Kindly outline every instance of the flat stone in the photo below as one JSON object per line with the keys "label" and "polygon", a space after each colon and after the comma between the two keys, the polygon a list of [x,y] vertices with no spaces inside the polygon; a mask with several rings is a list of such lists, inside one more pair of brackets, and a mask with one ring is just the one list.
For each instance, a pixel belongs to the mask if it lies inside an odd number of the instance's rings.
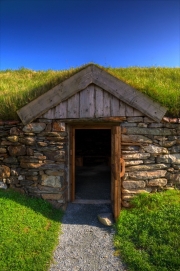
{"label": "flat stone", "polygon": [[45,172],[47,175],[54,176],[64,176],[64,171],[50,170],[46,170]]}
{"label": "flat stone", "polygon": [[168,150],[165,148],[150,144],[151,145],[146,146],[142,146],[142,147],[145,151],[149,153],[160,154],[164,154],[168,153]]}
{"label": "flat stone", "polygon": [[145,165],[138,165],[127,167],[126,170],[127,172],[132,171],[145,171],[150,170],[161,169],[165,169],[167,168],[167,164],[149,164]]}
{"label": "flat stone", "polygon": [[144,189],[136,189],[134,190],[130,189],[132,190],[126,189],[122,189],[122,194],[133,194],[146,193],[150,193],[151,192],[151,188],[146,188]]}
{"label": "flat stone", "polygon": [[133,127],[127,127],[126,129],[126,133],[130,135],[130,134],[133,135],[162,135],[162,136],[173,135],[176,133],[175,130],[171,129],[163,128],[151,128],[147,127],[149,128]]}
{"label": "flat stone", "polygon": [[17,127],[12,127],[10,130],[10,135],[20,135],[24,133]]}
{"label": "flat stone", "polygon": [[167,179],[163,178],[156,178],[158,179],[153,179],[148,182],[148,186],[160,186],[158,187],[166,186],[167,182]]}
{"label": "flat stone", "polygon": [[144,181],[139,181],[129,180],[127,181],[123,181],[122,185],[124,189],[132,189],[145,188],[146,185]]}
{"label": "flat stone", "polygon": [[29,124],[25,126],[24,125],[23,131],[26,132],[40,133],[41,132],[46,128],[46,124],[44,123],[31,123]]}
{"label": "flat stone", "polygon": [[129,145],[130,146],[126,145],[122,145],[121,148],[124,152],[124,150],[127,151],[132,152],[130,151],[134,152],[132,151],[136,152],[139,152],[140,146],[134,145],[135,146]]}
{"label": "flat stone", "polygon": [[172,182],[176,184],[180,184],[180,174],[178,173],[173,173],[167,172],[166,177],[168,181],[168,182]]}
{"label": "flat stone", "polygon": [[61,200],[63,198],[61,194],[41,194],[42,198],[45,200]]}
{"label": "flat stone", "polygon": [[122,157],[125,159],[131,160],[132,159],[136,160],[137,159],[146,159],[151,156],[150,155],[149,153],[136,153],[134,154],[128,154],[124,155],[123,153]]}
{"label": "flat stone", "polygon": [[[136,165],[143,164],[143,160],[126,160],[125,162],[125,166],[132,166]],[[128,169],[127,167],[126,170]]]}
{"label": "flat stone", "polygon": [[171,149],[171,153],[180,153],[180,145],[176,145],[178,146],[173,146]]}
{"label": "flat stone", "polygon": [[29,162],[30,163],[26,162],[21,162],[20,165],[22,168],[28,168],[26,169],[31,168],[40,168],[42,164],[37,163],[33,163]]}
{"label": "flat stone", "polygon": [[180,163],[179,165],[173,164],[171,165],[175,168],[173,169],[180,170]]}
{"label": "flat stone", "polygon": [[59,150],[57,151],[50,151],[46,152],[48,151],[44,152],[44,153],[48,159],[56,161],[64,161],[65,159],[65,151]]}
{"label": "flat stone", "polygon": [[41,169],[44,170],[58,170],[56,171],[60,170],[62,170],[66,167],[65,166],[64,164],[57,163],[59,164],[48,164],[44,163],[46,164],[41,165]]}
{"label": "flat stone", "polygon": [[27,156],[23,156],[19,157],[19,160],[26,163],[39,163],[39,159],[33,157]]}
{"label": "flat stone", "polygon": [[45,175],[45,174],[41,176],[41,181],[42,179],[41,185],[53,187],[58,187],[60,188],[62,186],[61,181],[61,177],[59,176],[53,176]]}
{"label": "flat stone", "polygon": [[157,160],[157,163],[171,163],[180,164],[180,153],[175,153],[177,154],[170,154],[162,155],[158,156],[156,160]]}
{"label": "flat stone", "polygon": [[155,170],[151,171],[139,171],[129,172],[128,175],[129,173],[129,178],[140,180],[147,180],[157,178],[165,177],[167,171],[165,170]]}
{"label": "flat stone", "polygon": [[64,139],[64,137],[46,137],[47,140],[57,142],[62,142]]}
{"label": "flat stone", "polygon": [[163,127],[163,124],[161,123],[152,123],[148,125],[148,127],[153,128],[159,128]]}
{"label": "flat stone", "polygon": [[32,156],[34,155],[34,153],[33,149],[29,148],[27,148],[27,155]]}
{"label": "flat stone", "polygon": [[7,152],[6,149],[7,148],[0,148],[0,153],[3,154]]}
{"label": "flat stone", "polygon": [[55,131],[65,131],[65,123],[58,121],[54,121],[52,125],[52,130]]}
{"label": "flat stone", "polygon": [[41,193],[50,194],[56,194],[60,192],[61,192],[62,188],[61,186],[61,188],[53,187],[46,186],[38,185],[39,190],[41,190]]}
{"label": "flat stone", "polygon": [[100,213],[102,214],[98,214],[98,219],[103,225],[108,226],[112,226],[114,222],[112,213]]}
{"label": "flat stone", "polygon": [[172,141],[164,141],[166,142],[162,141],[162,143],[160,140],[159,145],[167,148],[174,146],[176,144],[176,140]]}
{"label": "flat stone", "polygon": [[0,165],[0,177],[2,178],[6,178],[10,177],[10,168],[4,165]]}
{"label": "flat stone", "polygon": [[9,146],[8,149],[10,155],[13,156],[19,156],[27,154],[26,153],[26,147],[23,145],[19,145],[21,146]]}
{"label": "flat stone", "polygon": [[5,183],[1,182],[0,183],[0,189],[7,189],[7,185]]}
{"label": "flat stone", "polygon": [[19,138],[19,142],[26,145],[33,145],[37,142],[36,141],[34,137],[22,137],[24,138]]}
{"label": "flat stone", "polygon": [[13,157],[9,157],[5,158],[3,162],[9,164],[18,164],[18,162],[17,158]]}
{"label": "flat stone", "polygon": [[128,143],[128,142],[132,143],[130,142],[134,143],[132,142],[139,143],[152,143],[152,140],[147,137],[140,135],[128,135],[122,134],[122,142]]}
{"label": "flat stone", "polygon": [[46,142],[39,141],[38,143],[37,141],[38,146],[44,147],[48,145]]}
{"label": "flat stone", "polygon": [[18,142],[18,139],[19,137],[15,135],[13,136],[13,135],[6,138],[11,142]]}
{"label": "flat stone", "polygon": [[122,204],[122,206],[126,208],[132,207],[131,206],[131,205],[128,201],[124,201],[123,199]]}
{"label": "flat stone", "polygon": [[60,135],[61,137],[60,132],[43,132],[39,134],[39,136],[50,137],[60,137]]}
{"label": "flat stone", "polygon": [[127,121],[130,122],[143,122],[143,120],[144,122],[143,117],[127,117]]}

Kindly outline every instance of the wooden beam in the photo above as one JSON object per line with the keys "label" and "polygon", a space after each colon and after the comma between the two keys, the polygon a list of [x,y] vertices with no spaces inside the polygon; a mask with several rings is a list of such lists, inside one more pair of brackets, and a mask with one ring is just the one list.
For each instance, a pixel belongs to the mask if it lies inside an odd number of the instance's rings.
{"label": "wooden beam", "polygon": [[127,119],[124,117],[103,117],[101,118],[81,118],[67,119],[69,118],[64,119],[60,119],[60,121],[71,124],[76,123],[86,123],[84,124],[91,123],[103,123],[101,124],[108,123],[119,123]]}
{"label": "wooden beam", "polygon": [[46,112],[59,104],[64,101],[68,99],[77,93],[86,88],[92,83],[98,86],[106,91],[115,97],[132,107],[141,112],[146,116],[154,120],[159,122],[165,114],[166,109],[159,104],[153,101],[148,97],[142,93],[136,90],[115,77],[94,65],[90,65],[77,73],[50,90],[45,93],[33,101],[23,107],[19,110],[17,112],[24,125],[31,122]]}
{"label": "wooden beam", "polygon": [[165,114],[167,110],[166,108],[161,106],[160,104],[155,102],[145,95],[139,91],[138,91],[129,85],[123,82],[110,74],[99,68],[94,65],[93,66],[93,83],[96,84],[122,101],[136,109],[142,112],[147,116],[156,121],[160,122]]}
{"label": "wooden beam", "polygon": [[39,117],[50,109],[54,107],[63,101],[69,98],[88,86],[88,85],[92,83],[92,66],[88,66],[88,67],[82,70],[61,83],[45,93],[34,100],[17,111],[17,113],[24,124],[30,123],[31,122],[35,119]]}

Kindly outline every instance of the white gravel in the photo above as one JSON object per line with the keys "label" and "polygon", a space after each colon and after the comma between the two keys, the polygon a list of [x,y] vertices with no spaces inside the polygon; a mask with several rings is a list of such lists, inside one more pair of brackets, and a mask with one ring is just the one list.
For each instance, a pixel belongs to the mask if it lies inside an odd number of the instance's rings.
{"label": "white gravel", "polygon": [[110,205],[104,205],[76,204],[70,203],[63,218],[62,233],[59,240],[59,244],[54,253],[54,261],[49,270],[50,271],[125,271],[125,267],[122,263],[120,259],[114,255],[115,251],[113,247],[113,234],[114,232],[113,227],[104,226],[98,221],[97,216],[100,213],[106,213],[110,211]]}

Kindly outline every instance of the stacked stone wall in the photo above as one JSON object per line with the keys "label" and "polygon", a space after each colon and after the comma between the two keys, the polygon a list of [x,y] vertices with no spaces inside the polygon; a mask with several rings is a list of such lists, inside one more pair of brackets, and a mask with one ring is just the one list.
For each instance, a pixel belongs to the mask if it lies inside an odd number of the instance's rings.
{"label": "stacked stone wall", "polygon": [[166,189],[180,188],[180,126],[179,119],[171,120],[167,118],[160,123],[155,123],[151,120],[145,117],[129,117],[122,125],[122,157],[124,158],[126,167],[126,172],[122,182],[122,203],[124,207],[128,207],[130,199],[136,194],[141,192],[145,192],[147,193],[159,191]]}
{"label": "stacked stone wall", "polygon": [[[67,175],[68,169],[68,134],[63,123],[57,120],[38,119],[37,121],[25,126],[22,123],[15,121],[4,122],[0,121],[0,188],[5,188],[9,187],[32,196],[40,197],[51,202],[54,206],[64,208],[68,200],[68,179]],[[138,193],[143,192],[149,193],[169,189],[180,188],[180,119],[171,120],[166,118],[160,123],[156,123],[145,117],[127,117],[125,121],[121,123],[122,131],[122,156],[125,160],[126,170],[125,175],[122,179],[122,203],[124,207],[128,207],[130,199]]]}
{"label": "stacked stone wall", "polygon": [[9,187],[32,196],[42,197],[44,199],[49,201],[57,207],[64,207],[67,201],[67,177],[66,179],[67,172],[66,153],[67,145],[67,134],[65,130],[65,126],[62,122],[40,119],[35,122],[25,126],[21,123],[14,121],[4,122],[0,121],[0,188],[5,188]]}

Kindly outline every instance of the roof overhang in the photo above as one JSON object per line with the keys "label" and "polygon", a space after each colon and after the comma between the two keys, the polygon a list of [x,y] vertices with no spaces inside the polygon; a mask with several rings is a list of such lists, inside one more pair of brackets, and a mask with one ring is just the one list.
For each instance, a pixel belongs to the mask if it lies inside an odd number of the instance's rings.
{"label": "roof overhang", "polygon": [[64,81],[29,103],[23,107],[19,110],[17,112],[23,124],[27,124],[39,117],[50,109],[56,106],[87,87],[87,86],[91,84],[95,84],[130,106],[138,110],[148,117],[152,119],[157,122],[161,121],[167,110],[165,107],[163,107],[158,103],[150,99],[150,98],[134,88],[118,79],[102,69],[92,64],[88,66],[74,75]]}

